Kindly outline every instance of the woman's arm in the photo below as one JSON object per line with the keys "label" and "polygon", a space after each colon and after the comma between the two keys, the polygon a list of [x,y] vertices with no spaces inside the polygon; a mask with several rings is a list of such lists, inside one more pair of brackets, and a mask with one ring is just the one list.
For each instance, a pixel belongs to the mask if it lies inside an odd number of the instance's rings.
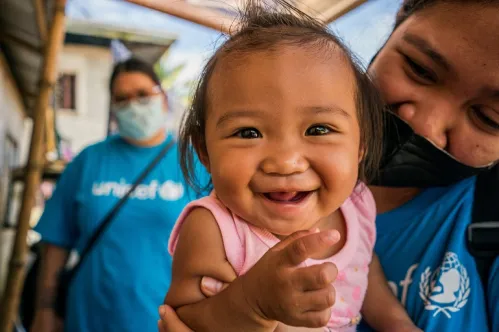
{"label": "woman's arm", "polygon": [[56,293],[57,283],[57,277],[64,265],[68,256],[68,251],[63,248],[49,244],[46,244],[42,247],[40,271],[38,277],[37,294],[35,304],[35,316],[32,324],[31,331],[42,332],[47,332],[62,331],[62,322],[56,315],[53,308]]}
{"label": "woman's arm", "polygon": [[362,309],[363,316],[371,328],[377,331],[399,331],[397,332],[422,331],[413,324],[413,323],[402,305],[393,294],[389,287],[385,276],[378,258],[374,253],[370,266],[368,278],[368,286]]}

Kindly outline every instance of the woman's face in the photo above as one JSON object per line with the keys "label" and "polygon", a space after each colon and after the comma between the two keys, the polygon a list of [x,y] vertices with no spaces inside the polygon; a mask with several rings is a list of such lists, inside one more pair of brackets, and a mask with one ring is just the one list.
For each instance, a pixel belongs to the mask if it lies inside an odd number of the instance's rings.
{"label": "woman's face", "polygon": [[[112,86],[111,99],[112,104],[117,107],[125,105],[134,100],[146,100],[150,97],[152,97],[162,93],[161,87],[147,75],[141,72],[135,71],[130,72],[121,72],[116,78]],[[165,96],[164,108],[165,112],[167,108],[166,100]]]}
{"label": "woman's face", "polygon": [[372,64],[370,69],[386,101],[401,118],[410,124],[414,130],[454,156],[458,160],[470,166],[481,166],[499,160],[499,5],[480,5],[465,3],[441,3],[416,12],[397,28]]}

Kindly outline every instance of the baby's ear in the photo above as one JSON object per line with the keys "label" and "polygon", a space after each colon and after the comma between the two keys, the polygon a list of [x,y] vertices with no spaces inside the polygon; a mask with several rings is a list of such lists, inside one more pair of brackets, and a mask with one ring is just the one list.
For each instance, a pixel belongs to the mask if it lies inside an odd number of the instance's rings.
{"label": "baby's ear", "polygon": [[195,144],[194,147],[200,161],[209,173],[211,173],[210,168],[210,164],[208,154],[207,152],[205,143],[204,142],[200,144]]}
{"label": "baby's ear", "polygon": [[366,151],[364,147],[360,146],[359,151],[358,160],[359,164],[363,162],[365,158],[366,154]]}

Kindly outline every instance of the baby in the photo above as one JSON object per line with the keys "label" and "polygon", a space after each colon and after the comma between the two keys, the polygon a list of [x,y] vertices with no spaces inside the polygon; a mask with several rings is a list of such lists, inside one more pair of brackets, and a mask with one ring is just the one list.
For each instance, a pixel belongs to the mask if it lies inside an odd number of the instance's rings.
{"label": "baby", "polygon": [[[190,203],[180,216],[170,239],[169,249],[173,256],[173,277],[166,303],[175,308],[181,319],[196,331],[258,331],[289,330],[354,331],[362,315],[373,328],[384,331],[418,331],[389,289],[378,260],[373,253],[375,238],[375,203],[369,190],[363,183],[376,169],[381,149],[382,131],[382,104],[370,80],[353,59],[349,51],[325,26],[281,1],[276,1],[272,10],[250,3],[237,32],[221,45],[206,65],[191,107],[184,120],[181,131],[182,165],[188,179],[196,185],[192,170],[195,152],[211,174],[213,188],[212,195]],[[227,289],[212,298],[205,298],[200,289],[200,276],[208,276],[231,283]]]}

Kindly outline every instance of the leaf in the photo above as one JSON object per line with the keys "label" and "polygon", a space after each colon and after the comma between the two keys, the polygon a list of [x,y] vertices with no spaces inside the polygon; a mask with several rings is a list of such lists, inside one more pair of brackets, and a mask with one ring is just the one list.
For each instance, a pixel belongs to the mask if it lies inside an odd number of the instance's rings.
{"label": "leaf", "polygon": [[465,300],[459,303],[457,307],[459,309],[461,309],[466,304],[468,300],[466,298]]}

